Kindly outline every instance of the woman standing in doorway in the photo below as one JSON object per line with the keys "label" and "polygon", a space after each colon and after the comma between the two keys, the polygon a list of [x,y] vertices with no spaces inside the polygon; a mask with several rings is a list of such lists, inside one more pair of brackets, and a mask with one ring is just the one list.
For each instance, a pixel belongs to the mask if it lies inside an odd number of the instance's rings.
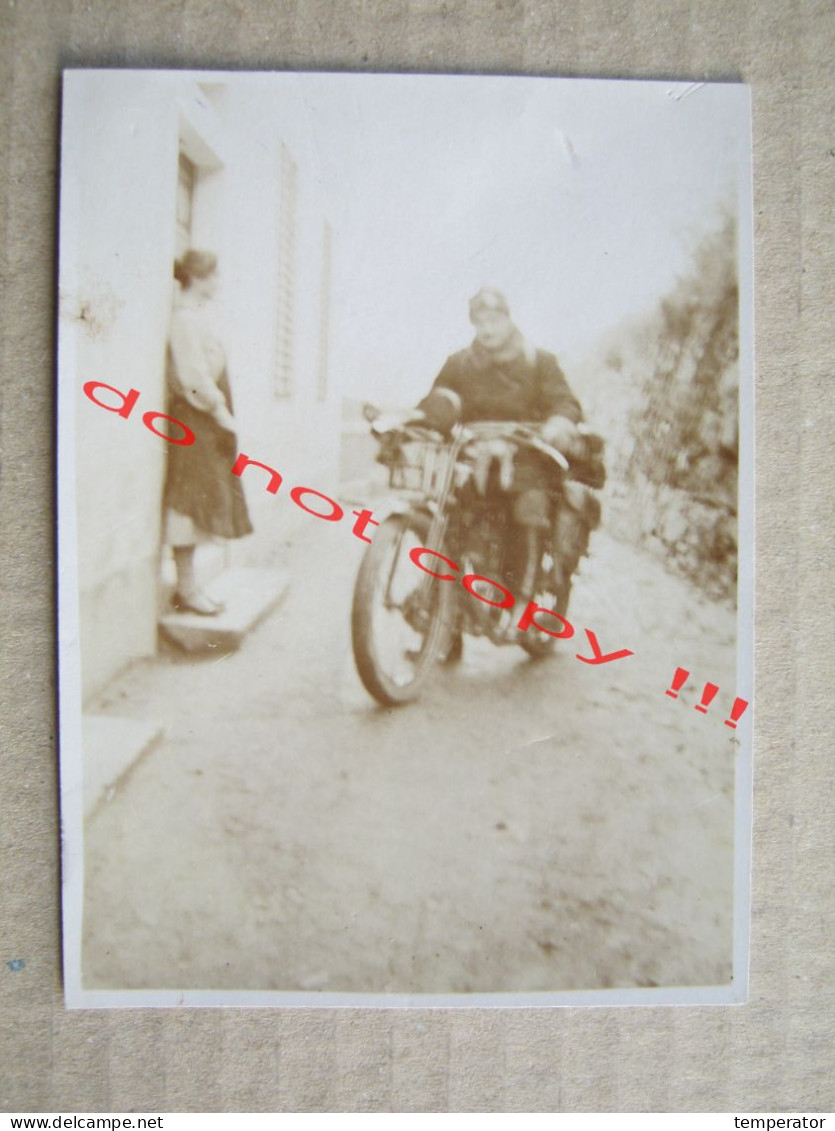
{"label": "woman standing in doorway", "polygon": [[172,602],[177,610],[213,617],[223,607],[202,590],[197,581],[194,561],[196,545],[214,537],[235,538],[251,533],[252,529],[240,480],[230,473],[236,456],[235,421],[223,347],[212,325],[211,302],[218,286],[217,259],[212,252],[189,250],[174,264],[174,275],[180,286],[173,312],[167,362],[168,413],[191,429],[196,441],[188,447],[170,443],[164,494],[164,537],[173,550],[177,580]]}

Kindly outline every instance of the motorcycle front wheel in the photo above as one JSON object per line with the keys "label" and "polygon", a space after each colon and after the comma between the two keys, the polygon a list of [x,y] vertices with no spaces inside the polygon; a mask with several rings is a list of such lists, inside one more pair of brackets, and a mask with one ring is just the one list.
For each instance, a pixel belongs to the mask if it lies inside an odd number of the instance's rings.
{"label": "motorcycle front wheel", "polygon": [[387,706],[401,705],[416,698],[436,662],[449,647],[455,619],[455,595],[452,583],[428,576],[408,556],[413,549],[424,546],[429,530],[429,520],[418,514],[393,516],[381,524],[363,559],[356,579],[352,608],[352,644],[357,670],[365,687],[375,699]]}

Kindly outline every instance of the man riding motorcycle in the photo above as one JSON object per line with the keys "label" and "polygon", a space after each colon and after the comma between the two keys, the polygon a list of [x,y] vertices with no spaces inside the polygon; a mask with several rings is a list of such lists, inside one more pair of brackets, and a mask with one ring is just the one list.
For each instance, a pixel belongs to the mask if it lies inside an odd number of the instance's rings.
{"label": "man riding motorcycle", "polygon": [[[457,422],[486,421],[523,421],[541,424],[542,437],[561,452],[573,465],[588,467],[584,483],[601,487],[603,474],[599,442],[590,446],[590,436],[578,427],[583,421],[582,408],[568,385],[555,356],[528,343],[512,321],[507,300],[499,289],[484,287],[470,300],[469,313],[476,333],[470,346],[448,357],[429,393],[417,406],[427,424],[445,433]],[[599,522],[599,502],[580,482],[565,482],[560,503],[556,504],[549,468],[535,452],[517,453],[511,467],[504,463],[501,451],[496,451],[502,488],[512,496],[511,520],[519,526],[546,529],[554,522],[554,545],[560,549],[553,567],[557,584],[567,589],[571,577],[587,547],[589,532]],[[488,484],[489,468],[483,469],[482,489]]]}

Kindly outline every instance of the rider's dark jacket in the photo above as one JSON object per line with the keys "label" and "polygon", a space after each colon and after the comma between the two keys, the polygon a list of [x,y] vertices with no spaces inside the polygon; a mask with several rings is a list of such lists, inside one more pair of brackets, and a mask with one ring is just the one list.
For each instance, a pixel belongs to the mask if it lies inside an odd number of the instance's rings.
{"label": "rider's dark jacket", "polygon": [[[436,379],[430,392],[418,406],[431,426],[445,432],[457,421],[512,421],[542,423],[552,416],[562,416],[577,424],[583,419],[581,407],[571,390],[553,354],[531,347],[516,329],[511,338],[499,351],[486,350],[476,339],[468,348],[450,356]],[[548,494],[551,483],[551,469],[541,455],[530,451],[518,451],[514,460],[513,488],[515,520],[521,524],[543,527],[549,524]]]}
{"label": "rider's dark jacket", "polygon": [[546,351],[532,348],[520,338],[517,347],[495,354],[474,341],[469,347],[450,356],[439,373],[428,396],[418,406],[426,415],[430,423],[442,421],[447,414],[450,398],[444,396],[442,390],[449,390],[461,400],[457,417],[460,421],[508,420],[542,423],[553,415],[560,415],[578,424],[583,418],[581,407],[571,390],[554,355]]}

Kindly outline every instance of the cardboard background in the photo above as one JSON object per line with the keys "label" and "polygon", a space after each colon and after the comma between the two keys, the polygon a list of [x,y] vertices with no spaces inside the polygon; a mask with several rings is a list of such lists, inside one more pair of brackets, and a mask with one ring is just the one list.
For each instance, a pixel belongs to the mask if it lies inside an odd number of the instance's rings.
{"label": "cardboard background", "polygon": [[[831,297],[835,152],[832,72],[835,10],[826,0],[693,1],[388,0],[150,0],[146,3],[8,0],[1,15],[3,240],[0,612],[3,757],[0,767],[0,1109],[11,1111],[477,1111],[644,1110],[819,1111],[834,1107],[831,855],[833,792],[828,741],[834,617],[826,586],[831,538],[831,360],[835,352]],[[392,70],[748,81],[753,89],[755,191],[757,455],[757,563],[754,858],[750,1001],[742,1007],[465,1011],[64,1011],[61,994],[54,632],[54,299],[60,69],[65,66]]]}

